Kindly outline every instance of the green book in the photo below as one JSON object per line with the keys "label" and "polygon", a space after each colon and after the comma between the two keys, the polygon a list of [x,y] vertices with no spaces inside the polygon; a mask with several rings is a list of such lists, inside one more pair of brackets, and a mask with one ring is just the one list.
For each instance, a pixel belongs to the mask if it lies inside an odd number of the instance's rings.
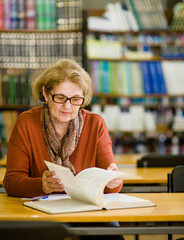
{"label": "green book", "polygon": [[21,76],[19,76],[21,75],[17,76],[17,89],[16,87],[17,91],[17,103],[19,104],[23,104],[23,91],[22,87]]}
{"label": "green book", "polygon": [[11,104],[16,104],[16,89],[15,80],[15,76],[11,75],[9,76],[10,86],[10,94]]}
{"label": "green book", "polygon": [[23,78],[25,78],[25,96],[26,104],[30,105],[31,104],[31,100],[30,87],[30,75],[27,75]]}
{"label": "green book", "polygon": [[127,89],[126,87],[127,91],[126,94],[130,95],[133,94],[132,79],[131,66],[131,62],[126,61],[124,64],[126,65],[124,65],[125,67],[125,77],[126,83]]}
{"label": "green book", "polygon": [[4,141],[5,143],[6,140],[5,131],[4,124],[3,113],[4,112],[0,111],[0,138],[2,142]]}
{"label": "green book", "polygon": [[113,93],[116,94],[118,93],[118,78],[117,69],[118,71],[117,66],[117,62],[115,61],[116,62],[112,62],[112,81]]}
{"label": "green book", "polygon": [[119,89],[119,93],[125,95],[126,95],[126,89],[125,74],[124,63],[122,60],[120,63],[119,61],[118,68],[118,75]]}

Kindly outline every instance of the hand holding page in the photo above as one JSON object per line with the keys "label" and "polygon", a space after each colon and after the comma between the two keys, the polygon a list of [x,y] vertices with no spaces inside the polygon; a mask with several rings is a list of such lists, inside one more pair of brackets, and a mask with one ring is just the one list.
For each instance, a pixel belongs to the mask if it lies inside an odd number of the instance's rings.
{"label": "hand holding page", "polygon": [[121,172],[115,171],[110,171],[103,169],[94,167],[92,168],[88,168],[82,171],[75,176],[72,173],[69,168],[68,168],[51,163],[52,162],[45,161],[46,165],[48,166],[49,170],[57,172],[56,173],[56,177],[58,177],[61,181],[61,182],[64,186],[65,192],[73,199],[75,199],[91,203],[98,205],[102,207],[104,205],[103,192],[106,185],[112,180],[121,177],[123,180],[123,176],[127,175],[126,174]]}
{"label": "hand holding page", "polygon": [[46,165],[48,166],[49,170],[56,172],[56,177],[60,179],[62,184],[64,185],[65,192],[70,196],[70,198],[47,201],[42,200],[42,201],[25,202],[24,205],[49,213],[59,213],[74,212],[87,211],[107,209],[112,209],[136,207],[151,206],[155,206],[155,204],[147,200],[133,197],[127,195],[115,193],[116,194],[103,194],[104,188],[111,180],[125,176],[127,173],[120,172],[116,171],[111,171],[95,167],[86,169],[82,171],[75,176],[72,173],[69,168],[64,167],[50,162],[45,161]]}

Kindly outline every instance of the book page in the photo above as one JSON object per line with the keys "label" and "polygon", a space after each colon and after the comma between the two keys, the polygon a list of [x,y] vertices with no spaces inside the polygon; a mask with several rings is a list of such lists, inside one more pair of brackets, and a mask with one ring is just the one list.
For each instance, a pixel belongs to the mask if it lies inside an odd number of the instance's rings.
{"label": "book page", "polygon": [[64,184],[64,188],[66,192],[72,199],[76,199],[81,201],[90,202],[95,204],[101,207],[103,207],[104,204],[103,191],[106,185],[112,180],[119,177],[123,177],[125,173],[120,172],[116,171],[109,171],[107,170],[94,167],[95,168],[89,168],[82,171],[74,177],[74,176],[70,170],[71,169],[46,161],[45,162],[49,169],[56,172],[56,176],[61,180],[62,184]]}
{"label": "book page", "polygon": [[106,209],[110,209],[129,208],[146,207],[156,206],[154,203],[149,200],[135,197],[127,195],[128,194],[111,193],[113,194],[104,194],[104,205]]}
{"label": "book page", "polygon": [[97,205],[103,207],[104,203],[104,199],[103,192],[106,185],[112,180],[117,178],[122,177],[126,175],[126,173],[115,171],[111,171],[99,168],[93,167],[94,168],[89,168],[84,170],[77,174],[76,178],[80,183],[83,189],[93,201]]}
{"label": "book page", "polygon": [[42,201],[34,201],[24,202],[23,206],[24,205],[30,207],[31,207],[40,211],[53,214],[57,213],[61,213],[78,212],[89,211],[100,210],[101,208],[91,203],[84,203],[84,202],[71,199],[56,199],[58,200]]}
{"label": "book page", "polygon": [[46,164],[49,169],[49,170],[57,172],[56,173],[56,177],[60,179],[62,184],[64,185],[65,192],[73,199],[79,200],[85,202],[89,202],[93,203],[92,199],[89,198],[87,194],[86,194],[78,181],[74,176],[70,169],[53,163],[46,161],[45,162]]}

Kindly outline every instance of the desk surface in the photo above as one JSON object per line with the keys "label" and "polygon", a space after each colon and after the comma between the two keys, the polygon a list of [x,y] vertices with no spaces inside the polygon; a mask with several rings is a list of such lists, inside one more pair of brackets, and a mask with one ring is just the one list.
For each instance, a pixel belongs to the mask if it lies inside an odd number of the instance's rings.
{"label": "desk surface", "polygon": [[114,157],[116,164],[121,165],[125,165],[136,166],[137,162],[138,159],[142,159],[140,158],[144,155],[142,154],[114,154]]}
{"label": "desk surface", "polygon": [[3,184],[3,181],[6,170],[6,168],[2,167],[0,169],[0,184]]}
{"label": "desk surface", "polygon": [[[129,176],[125,176],[124,179],[124,184],[165,184],[167,183],[167,173],[170,173],[172,170],[172,168],[119,168],[120,171],[125,172],[130,174]],[[5,174],[6,168],[0,168],[0,184],[3,184],[3,179]]]}
{"label": "desk surface", "polygon": [[167,174],[171,172],[173,168],[119,168],[120,171],[125,172],[130,174],[130,176],[125,176],[124,179],[124,183],[127,184],[166,184],[167,182]]}
{"label": "desk surface", "polygon": [[6,166],[7,160],[7,156],[5,155],[4,157],[0,159],[0,166]]}
{"label": "desk surface", "polygon": [[[130,165],[136,165],[138,159],[139,159],[144,155],[142,154],[114,154],[115,161],[117,164]],[[0,159],[0,166],[6,166],[7,158],[6,154],[4,157]]]}
{"label": "desk surface", "polygon": [[30,208],[22,205],[23,200],[19,198],[7,196],[6,194],[0,194],[0,221],[22,220],[47,221],[72,222],[106,222],[110,221],[129,222],[144,222],[153,221],[157,222],[172,221],[184,221],[184,193],[136,193],[132,194],[127,194],[129,195],[143,198],[148,199],[154,202],[158,206],[154,207],[139,208],[129,209],[107,210],[76,213],[58,214],[47,214]]}

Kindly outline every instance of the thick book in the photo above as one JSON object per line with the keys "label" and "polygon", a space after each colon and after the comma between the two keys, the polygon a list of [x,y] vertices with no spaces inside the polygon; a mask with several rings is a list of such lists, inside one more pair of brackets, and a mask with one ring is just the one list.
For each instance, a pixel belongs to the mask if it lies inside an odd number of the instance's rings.
{"label": "thick book", "polygon": [[75,176],[72,173],[69,168],[64,167],[47,161],[45,161],[46,165],[48,166],[49,170],[56,172],[56,177],[60,178],[61,182],[65,185],[64,186],[65,191],[70,198],[51,200],[50,201],[46,200],[28,201],[24,202],[24,205],[47,213],[59,213],[78,212],[99,210],[106,209],[134,208],[137,207],[149,207],[156,205],[148,200],[134,197],[132,197],[127,195],[115,193],[116,194],[104,194],[104,189],[107,184],[112,180],[121,177],[125,176],[127,173],[106,170],[99,168],[94,167],[86,169],[82,171]]}

